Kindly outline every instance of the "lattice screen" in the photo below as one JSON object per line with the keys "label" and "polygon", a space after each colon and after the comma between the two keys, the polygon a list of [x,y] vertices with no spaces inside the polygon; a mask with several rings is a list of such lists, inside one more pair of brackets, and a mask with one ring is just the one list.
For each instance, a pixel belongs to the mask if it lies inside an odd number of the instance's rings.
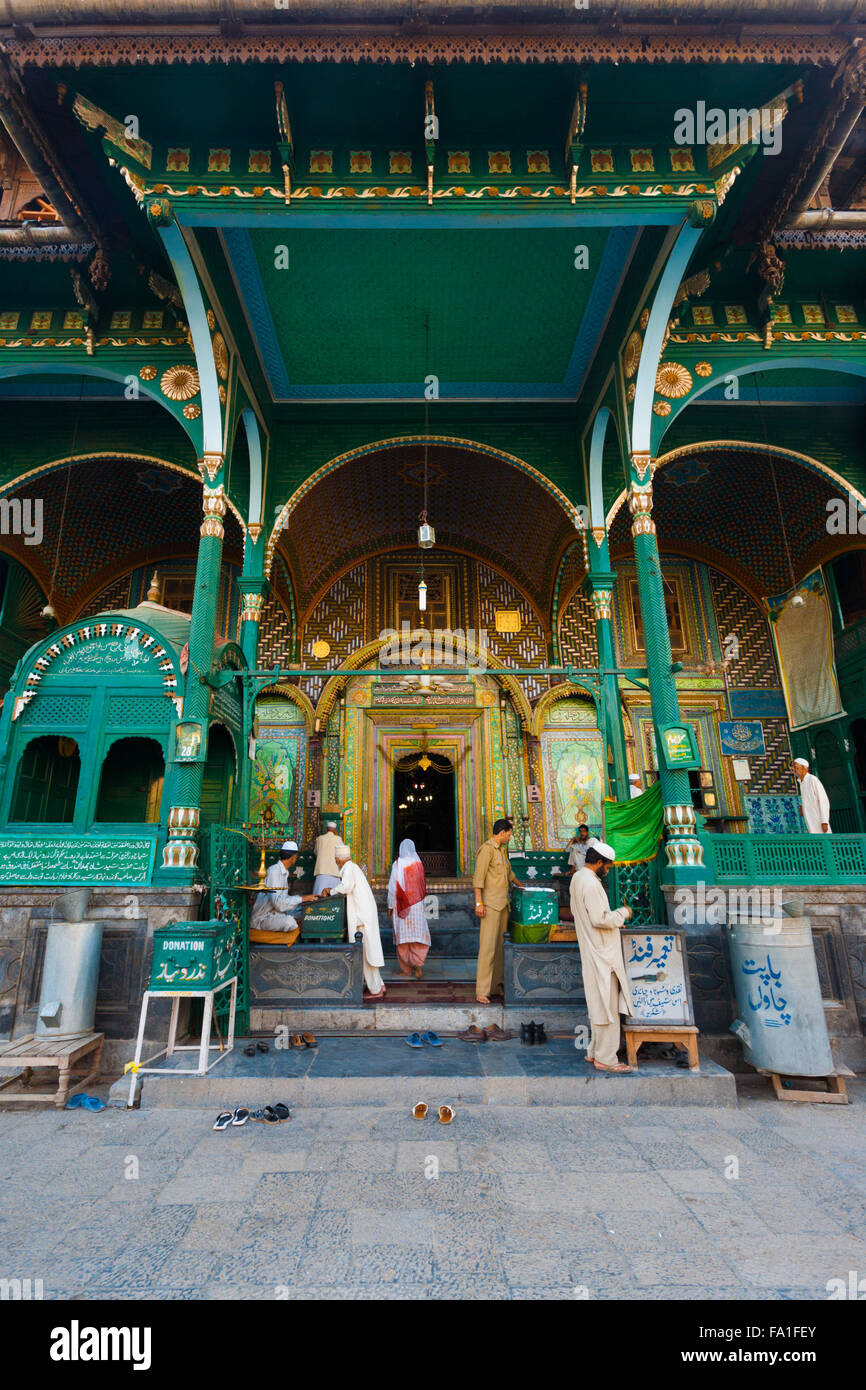
{"label": "lattice screen", "polygon": [[[546,650],[543,630],[531,606],[518,589],[500,573],[479,562],[477,568],[479,604],[479,627],[487,632],[490,650],[508,666],[527,667],[546,664]],[[516,610],[520,613],[521,630],[514,634],[497,632],[495,625],[496,611],[500,609]],[[548,678],[522,678],[521,684],[529,700],[537,699],[549,686]]]}
{"label": "lattice screen", "polygon": [[87,724],[90,708],[90,696],[55,695],[40,693],[26,705],[19,717],[19,723],[24,726],[47,724],[66,727],[79,727]]}
{"label": "lattice screen", "polygon": [[105,724],[109,727],[168,727],[174,711],[171,702],[164,696],[113,696],[109,698]]}
{"label": "lattice screen", "polygon": [[562,663],[581,669],[598,667],[598,650],[595,633],[595,623],[591,599],[578,589],[572,596],[561,615],[560,624],[560,651]]}
{"label": "lattice screen", "polygon": [[739,643],[739,655],[729,665],[729,678],[733,687],[758,687],[779,688],[780,681],[776,666],[766,617],[756,601],[739,585],[720,571],[710,568],[709,574],[720,639],[724,652],[726,636],[734,635]]}

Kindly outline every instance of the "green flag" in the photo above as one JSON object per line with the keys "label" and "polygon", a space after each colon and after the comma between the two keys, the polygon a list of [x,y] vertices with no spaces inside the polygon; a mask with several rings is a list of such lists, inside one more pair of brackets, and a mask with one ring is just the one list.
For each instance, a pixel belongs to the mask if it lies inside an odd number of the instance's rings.
{"label": "green flag", "polygon": [[604,839],[614,849],[617,862],[642,862],[655,857],[663,828],[663,811],[660,781],[658,781],[638,797],[621,802],[604,802]]}

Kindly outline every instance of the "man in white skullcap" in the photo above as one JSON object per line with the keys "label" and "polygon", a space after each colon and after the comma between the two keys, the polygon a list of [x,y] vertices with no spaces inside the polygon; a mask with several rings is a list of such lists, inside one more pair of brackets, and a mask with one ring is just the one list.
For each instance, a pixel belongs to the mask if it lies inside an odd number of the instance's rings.
{"label": "man in white skullcap", "polygon": [[339,841],[336,821],[329,820],[325,822],[323,833],[318,836],[315,842],[316,857],[315,866],[314,893],[319,894],[326,888],[335,887],[340,881],[340,875],[334,852]]}
{"label": "man in white skullcap", "polygon": [[296,841],[285,841],[281,847],[279,860],[269,867],[265,881],[265,891],[258,893],[250,920],[250,929],[285,932],[297,931],[299,925],[292,913],[302,903],[315,901],[315,895],[293,895],[288,893],[289,872],[296,862],[299,850]]}
{"label": "man in white skullcap", "polygon": [[619,1062],[617,1056],[621,1035],[620,1014],[632,1015],[631,999],[619,931],[632,914],[629,907],[611,910],[603,882],[615,857],[612,847],[592,836],[587,847],[585,866],[572,876],[570,887],[570,901],[581,958],[582,975],[592,1036],[586,1056],[599,1071],[628,1072],[633,1068]]}
{"label": "man in white skullcap", "polygon": [[384,959],[381,943],[377,905],[370,885],[360,866],[352,861],[350,848],[338,840],[334,848],[335,857],[340,873],[338,885],[323,890],[324,897],[340,894],[346,896],[348,940],[354,943],[355,933],[360,932],[363,938],[364,972],[365,985],[372,998],[383,998],[386,992],[380,972]]}
{"label": "man in white skullcap", "polygon": [[808,832],[815,834],[828,834],[832,832],[829,821],[830,808],[828,795],[821,781],[809,771],[809,761],[800,757],[794,760],[793,767],[800,784],[801,812]]}
{"label": "man in white skullcap", "polygon": [[629,774],[629,778],[630,798],[633,799],[642,795],[643,791],[641,784],[640,774],[634,772]]}

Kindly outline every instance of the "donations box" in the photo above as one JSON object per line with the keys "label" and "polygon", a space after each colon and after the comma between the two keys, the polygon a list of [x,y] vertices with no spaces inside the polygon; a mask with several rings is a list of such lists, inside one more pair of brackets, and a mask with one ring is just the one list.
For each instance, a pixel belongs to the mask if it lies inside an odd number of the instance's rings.
{"label": "donations box", "polygon": [[149,989],[153,991],[187,991],[191,989],[210,990],[218,987],[236,973],[236,926],[231,920],[212,920],[198,923],[184,922],[171,924],[154,932],[154,944]]}
{"label": "donations box", "polygon": [[347,940],[346,915],[346,901],[344,895],[336,895],[308,905],[305,910],[300,925],[300,940],[305,941],[343,941]]}

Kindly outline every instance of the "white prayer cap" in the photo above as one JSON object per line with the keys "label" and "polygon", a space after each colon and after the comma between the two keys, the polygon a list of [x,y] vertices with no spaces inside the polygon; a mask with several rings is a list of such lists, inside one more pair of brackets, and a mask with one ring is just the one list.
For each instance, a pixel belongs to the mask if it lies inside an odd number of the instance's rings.
{"label": "white prayer cap", "polygon": [[336,860],[351,858],[351,850],[344,842],[338,841],[334,848],[334,855]]}
{"label": "white prayer cap", "polygon": [[327,820],[325,824],[326,829],[336,829],[337,825],[336,821],[332,820]]}
{"label": "white prayer cap", "polygon": [[794,759],[794,764],[799,764],[803,766],[808,770],[809,766],[810,766],[809,761],[802,757],[798,757]]}
{"label": "white prayer cap", "polygon": [[629,782],[640,782],[641,778],[639,773],[635,772],[629,773]]}
{"label": "white prayer cap", "polygon": [[294,853],[299,852],[299,847],[297,843],[293,841],[285,841],[281,847],[281,854]]}
{"label": "white prayer cap", "polygon": [[601,841],[596,837],[591,837],[588,845],[604,858],[614,862],[616,857],[615,852],[609,844]]}

